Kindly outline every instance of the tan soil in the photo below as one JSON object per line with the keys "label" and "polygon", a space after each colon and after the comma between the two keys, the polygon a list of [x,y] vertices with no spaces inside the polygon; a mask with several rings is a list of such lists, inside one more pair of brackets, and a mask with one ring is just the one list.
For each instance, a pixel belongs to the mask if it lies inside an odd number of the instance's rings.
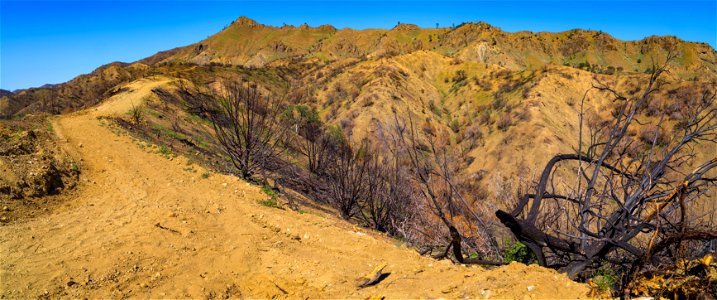
{"label": "tan soil", "polygon": [[[130,84],[131,91],[116,95],[97,108],[59,118],[54,121],[56,131],[70,153],[83,160],[83,171],[76,197],[44,216],[0,227],[0,294],[1,298],[56,297],[137,297],[182,298],[186,297],[315,298],[366,298],[370,296],[385,296],[391,298],[560,298],[584,298],[590,289],[586,285],[575,283],[555,271],[516,263],[491,270],[453,265],[447,261],[438,261],[425,257],[389,238],[356,227],[330,216],[264,207],[256,202],[267,197],[258,188],[234,177],[215,174],[202,179],[203,170],[188,172],[186,159],[180,157],[170,160],[150,150],[140,148],[130,136],[115,133],[96,117],[124,113],[150,93],[151,89],[169,80],[142,80]],[[376,285],[357,290],[355,280],[385,261],[388,276]]]}

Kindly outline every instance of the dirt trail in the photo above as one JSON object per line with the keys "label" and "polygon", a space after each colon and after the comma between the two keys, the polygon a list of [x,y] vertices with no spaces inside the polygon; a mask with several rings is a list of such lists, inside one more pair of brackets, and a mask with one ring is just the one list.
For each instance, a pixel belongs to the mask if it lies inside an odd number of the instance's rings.
{"label": "dirt trail", "polygon": [[[266,197],[258,188],[236,178],[215,174],[202,179],[203,170],[196,172],[188,171],[186,158],[178,157],[171,160],[138,145],[137,141],[126,135],[115,133],[96,117],[124,113],[150,93],[152,88],[169,80],[139,80],[129,85],[131,91],[114,96],[99,107],[83,112],[60,117],[54,121],[56,130],[68,149],[82,160],[83,171],[77,197],[50,213],[28,221],[0,227],[0,294],[2,298],[51,297],[138,297],[183,298],[214,297],[365,298],[371,296],[385,296],[391,298],[467,297],[474,298],[584,298],[589,289],[551,270],[516,264],[491,270],[460,266],[419,256],[415,251],[383,236],[357,229],[347,223],[330,216],[264,207],[255,202]],[[389,275],[377,285],[361,289],[356,288],[355,279],[384,261]]]}

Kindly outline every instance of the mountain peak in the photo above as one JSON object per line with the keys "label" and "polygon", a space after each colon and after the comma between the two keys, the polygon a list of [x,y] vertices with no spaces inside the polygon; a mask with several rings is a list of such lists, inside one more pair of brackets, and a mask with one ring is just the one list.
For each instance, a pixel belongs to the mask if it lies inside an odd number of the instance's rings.
{"label": "mountain peak", "polygon": [[254,20],[245,16],[241,16],[235,20],[233,24],[233,25],[245,27],[254,28],[259,26],[262,24],[260,24]]}
{"label": "mountain peak", "polygon": [[319,26],[318,29],[326,31],[337,31],[337,29],[333,26],[328,24],[324,24]]}
{"label": "mountain peak", "polygon": [[401,31],[405,31],[420,30],[420,27],[414,24],[402,23],[399,24],[392,28],[392,30]]}

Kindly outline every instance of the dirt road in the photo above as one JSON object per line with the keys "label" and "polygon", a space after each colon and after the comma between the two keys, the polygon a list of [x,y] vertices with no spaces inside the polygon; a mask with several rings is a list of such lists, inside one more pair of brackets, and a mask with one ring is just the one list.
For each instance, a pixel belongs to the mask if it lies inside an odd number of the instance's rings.
{"label": "dirt road", "polygon": [[[218,174],[203,178],[205,170],[181,157],[169,159],[130,137],[103,125],[97,117],[125,113],[150,93],[152,88],[169,81],[164,79],[139,80],[129,85],[131,91],[114,96],[100,106],[84,112],[62,116],[54,121],[55,129],[64,145],[81,163],[83,170],[77,195],[50,213],[31,220],[0,227],[0,294],[3,298],[50,297],[102,297],[205,298],[222,297],[278,298],[366,298],[370,296],[385,296],[391,298],[571,298],[584,297],[589,289],[551,270],[516,264],[491,270],[460,266],[419,256],[415,251],[380,235],[364,231],[331,216],[265,207],[256,202],[267,197],[257,187],[235,178]],[[388,276],[375,286],[357,290],[355,279],[385,262]]]}

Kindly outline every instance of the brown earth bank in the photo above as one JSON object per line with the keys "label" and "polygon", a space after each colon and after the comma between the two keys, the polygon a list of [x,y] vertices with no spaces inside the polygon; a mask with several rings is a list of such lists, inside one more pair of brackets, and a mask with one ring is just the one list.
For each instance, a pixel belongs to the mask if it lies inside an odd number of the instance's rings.
{"label": "brown earth bank", "polygon": [[[180,156],[162,155],[156,146],[149,146],[108,125],[101,117],[124,114],[166,80],[142,80],[130,85],[131,91],[113,98],[96,108],[55,118],[52,123],[61,145],[69,155],[82,160],[82,175],[76,192],[46,214],[4,224],[0,228],[0,298],[112,297],[197,298],[239,297],[260,298],[365,298],[373,296],[396,298],[586,298],[590,290],[587,285],[576,283],[556,271],[517,263],[492,269],[454,265],[447,261],[437,261],[420,255],[400,242],[312,210],[291,211],[262,206],[256,201],[268,198],[259,188],[234,177],[209,172]],[[355,280],[385,262],[383,281],[359,290]]]}
{"label": "brown earth bank", "polygon": [[0,208],[0,223],[14,222],[46,213],[55,205],[61,202],[64,197],[73,191],[78,179],[80,162],[76,161],[58,146],[52,126],[47,119],[46,115],[34,115],[22,119],[0,122]]}

